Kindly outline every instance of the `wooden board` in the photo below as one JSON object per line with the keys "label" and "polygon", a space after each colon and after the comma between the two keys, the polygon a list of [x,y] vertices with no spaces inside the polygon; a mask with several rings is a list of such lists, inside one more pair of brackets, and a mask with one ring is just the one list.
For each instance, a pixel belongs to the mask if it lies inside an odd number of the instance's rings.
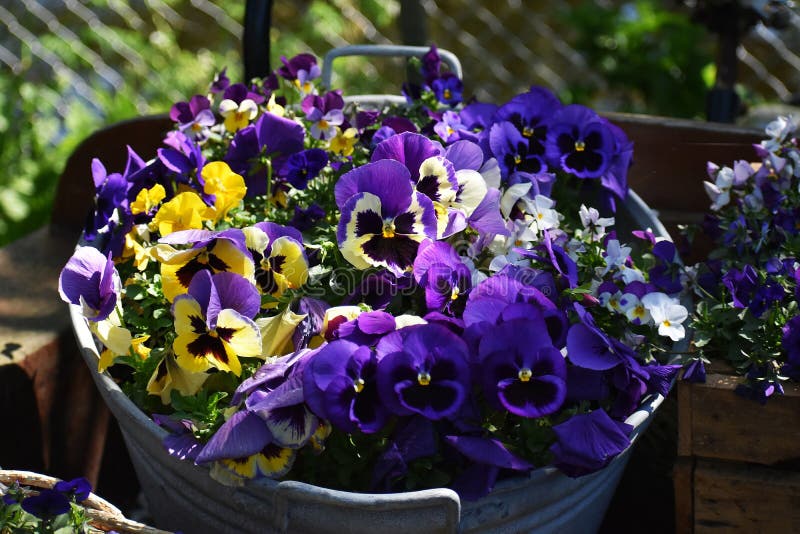
{"label": "wooden board", "polygon": [[784,383],[785,395],[776,395],[769,399],[765,405],[741,397],[733,392],[737,383],[737,377],[721,374],[708,374],[707,384],[691,384],[681,380],[678,385],[679,407],[679,455],[700,457],[756,463],[764,465],[781,465],[796,468],[800,467],[800,386],[795,383]]}
{"label": "wooden board", "polygon": [[724,462],[713,460],[698,459],[694,472],[694,493],[693,497],[694,533],[709,533],[740,532],[755,533],[781,533],[800,532],[800,472],[783,470],[749,464]]}

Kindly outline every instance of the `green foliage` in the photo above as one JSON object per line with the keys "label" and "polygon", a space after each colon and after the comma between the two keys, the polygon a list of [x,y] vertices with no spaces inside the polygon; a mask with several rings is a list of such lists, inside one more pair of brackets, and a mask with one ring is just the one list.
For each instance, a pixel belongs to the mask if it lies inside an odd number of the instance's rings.
{"label": "green foliage", "polygon": [[[703,113],[705,104],[704,96],[713,72],[712,44],[704,28],[691,22],[687,13],[677,12],[671,3],[660,0],[637,0],[632,2],[604,4],[588,2],[561,12],[563,26],[572,30],[568,40],[585,56],[588,64],[599,71],[608,85],[616,108],[621,111],[640,112],[670,116],[697,117]],[[598,88],[587,83],[570,87],[571,95],[561,95],[569,100],[585,102],[598,95]]]}

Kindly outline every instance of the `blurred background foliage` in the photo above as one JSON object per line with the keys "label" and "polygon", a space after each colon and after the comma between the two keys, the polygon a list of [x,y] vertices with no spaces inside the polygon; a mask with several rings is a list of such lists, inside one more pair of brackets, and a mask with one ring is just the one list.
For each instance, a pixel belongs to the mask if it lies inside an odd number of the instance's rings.
{"label": "blurred background foliage", "polygon": [[[72,150],[92,131],[106,124],[143,114],[167,112],[172,103],[203,91],[216,72],[225,66],[232,81],[242,77],[240,42],[245,0],[18,0],[0,5],[0,201],[0,245],[12,241],[46,222],[59,173]],[[650,0],[589,2],[560,0],[551,2],[436,0],[422,0],[426,16],[418,22],[431,41],[458,54],[464,67],[466,92],[482,100],[503,101],[535,84],[549,86],[566,102],[580,102],[600,109],[686,117],[702,117],[706,89],[713,81],[714,38],[693,22],[680,1]],[[321,56],[330,48],[353,43],[402,43],[399,25],[400,0],[276,0],[273,10],[271,66],[278,66],[280,57],[309,50]],[[399,62],[345,58],[338,60],[333,84],[350,94],[397,93],[405,71]],[[774,93],[753,83],[750,100],[775,99]]]}

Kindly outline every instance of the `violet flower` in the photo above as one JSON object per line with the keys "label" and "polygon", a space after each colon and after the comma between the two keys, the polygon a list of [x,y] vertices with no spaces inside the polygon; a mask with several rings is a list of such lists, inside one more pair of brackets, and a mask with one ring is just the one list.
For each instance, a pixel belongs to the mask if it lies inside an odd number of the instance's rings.
{"label": "violet flower", "polygon": [[202,139],[207,137],[210,127],[214,125],[216,121],[213,113],[210,108],[210,102],[207,97],[200,95],[195,95],[187,102],[179,102],[173,105],[170,111],[170,118],[177,123],[180,130],[185,132],[186,131],[196,139]]}
{"label": "violet flower", "polygon": [[540,314],[538,320],[518,319],[506,321],[493,328],[491,334],[480,340],[479,351],[484,389],[488,400],[497,408],[527,418],[535,418],[550,415],[560,409],[566,397],[566,363],[560,351],[554,347]]}
{"label": "violet flower", "polygon": [[605,122],[590,109],[579,105],[569,105],[558,111],[552,118],[552,123],[547,135],[547,158],[557,167],[580,178],[600,178],[607,170],[614,154],[615,142],[614,136]]}
{"label": "violet flower", "polygon": [[451,245],[445,242],[436,242],[426,241],[421,245],[414,263],[414,276],[418,284],[424,288],[427,308],[431,310],[440,311],[445,308],[449,309],[455,301],[466,296],[472,286],[471,279],[471,272]]}
{"label": "violet flower", "polygon": [[377,384],[381,400],[390,411],[398,415],[420,414],[431,420],[438,420],[455,416],[467,398],[471,386],[467,346],[461,339],[445,327],[433,323],[404,328],[386,336],[377,346],[378,359]]}
{"label": "violet flower", "polygon": [[100,321],[106,319],[115,308],[120,295],[121,287],[121,282],[110,253],[106,256],[93,247],[85,246],[78,248],[61,272],[59,278],[59,293],[63,301],[81,306],[83,315],[91,321]]}
{"label": "violet flower", "polygon": [[321,349],[304,369],[303,382],[305,401],[318,416],[327,419],[336,427],[346,432],[360,431],[367,434],[374,433],[382,429],[389,417],[389,413],[380,400],[376,378],[378,360],[376,354],[368,347],[344,340],[338,340],[330,343]]}
{"label": "violet flower", "polygon": [[613,421],[604,410],[599,409],[587,414],[579,414],[572,417],[565,422],[554,426],[553,430],[557,437],[557,441],[549,448],[554,456],[554,464],[563,472],[569,476],[576,477],[596,471],[608,465],[614,457],[627,448],[630,443],[628,435],[633,428],[629,425]]}
{"label": "violet flower", "polygon": [[332,91],[327,93],[322,97],[315,95],[309,95],[304,98],[301,106],[307,120],[311,122],[310,135],[316,139],[325,140],[330,140],[336,135],[337,127],[343,124],[344,120],[344,116],[342,110],[344,106],[344,102],[340,91]]}

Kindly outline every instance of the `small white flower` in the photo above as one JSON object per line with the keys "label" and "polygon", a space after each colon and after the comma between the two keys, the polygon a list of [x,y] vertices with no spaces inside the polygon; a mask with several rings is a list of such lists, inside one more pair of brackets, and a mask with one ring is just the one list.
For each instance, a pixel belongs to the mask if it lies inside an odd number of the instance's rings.
{"label": "small white flower", "polygon": [[631,248],[627,246],[622,246],[618,240],[613,239],[608,241],[608,242],[605,254],[606,267],[602,269],[600,275],[604,275],[613,269],[619,269],[627,260],[631,252]]}
{"label": "small white flower", "polygon": [[624,294],[620,300],[620,305],[621,311],[625,314],[629,321],[635,324],[647,324],[650,320],[650,314],[646,307],[636,295],[630,294]]}
{"label": "small white flower", "polygon": [[579,209],[579,215],[585,231],[589,233],[593,241],[599,241],[606,233],[605,229],[609,226],[613,226],[615,222],[615,218],[601,218],[597,209],[591,207],[589,208],[582,204]]}
{"label": "small white flower", "polygon": [[621,312],[620,305],[620,300],[622,296],[621,290],[614,293],[608,292],[599,293],[598,298],[600,304],[610,311],[617,312]]}
{"label": "small white flower", "polygon": [[688,317],[688,312],[686,308],[678,303],[678,301],[663,293],[655,292],[643,296],[641,300],[644,305],[649,312],[653,321],[654,325],[658,326],[658,334],[667,337],[677,342],[685,337],[685,330],[682,324]]}
{"label": "small white flower", "polygon": [[715,183],[707,182],[703,182],[706,192],[712,201],[710,208],[716,212],[730,202],[730,191],[734,181],[734,171],[729,167],[724,167],[717,172]]}
{"label": "small white flower", "polygon": [[543,195],[536,195],[533,202],[528,204],[529,213],[533,216],[535,227],[541,232],[559,227],[561,215],[556,210],[551,208],[556,204],[553,200]]}
{"label": "small white flower", "polygon": [[626,285],[635,282],[645,282],[644,274],[638,269],[629,267],[623,264],[624,265],[620,265],[618,269],[619,277]]}

